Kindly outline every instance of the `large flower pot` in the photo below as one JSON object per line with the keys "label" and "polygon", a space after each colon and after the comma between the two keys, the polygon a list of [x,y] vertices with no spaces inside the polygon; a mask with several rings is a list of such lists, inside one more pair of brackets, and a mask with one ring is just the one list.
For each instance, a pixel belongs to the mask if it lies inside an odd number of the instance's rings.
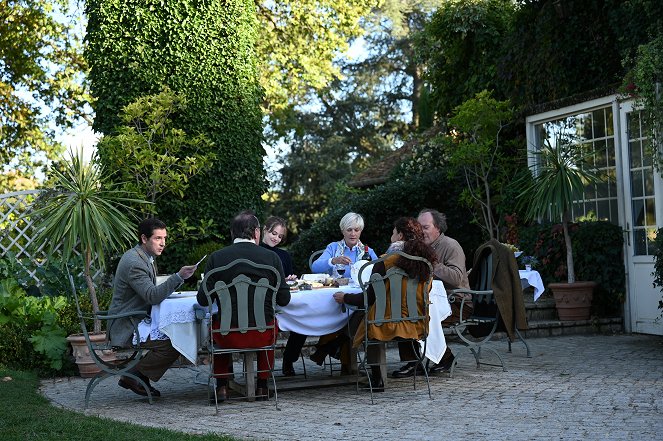
{"label": "large flower pot", "polygon": [[556,305],[559,319],[563,321],[588,320],[590,317],[591,304],[593,296],[593,290],[596,285],[596,282],[575,282],[571,284],[567,283],[552,283],[547,286],[552,290]]}
{"label": "large flower pot", "polygon": [[[91,356],[83,334],[75,334],[67,337],[67,341],[72,345],[72,352],[75,358],[79,371],[81,377],[88,378],[92,377],[101,371],[101,370],[95,363]],[[97,350],[97,352],[104,361],[111,362],[116,359],[116,355],[114,351],[110,350]],[[106,340],[106,332],[95,334],[88,334],[93,344],[102,343]]]}

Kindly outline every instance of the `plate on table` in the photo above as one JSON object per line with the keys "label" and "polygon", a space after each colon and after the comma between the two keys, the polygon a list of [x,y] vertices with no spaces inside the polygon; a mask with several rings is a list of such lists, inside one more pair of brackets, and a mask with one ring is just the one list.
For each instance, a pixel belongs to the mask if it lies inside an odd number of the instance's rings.
{"label": "plate on table", "polygon": [[177,292],[173,292],[168,298],[174,299],[181,298],[194,297],[197,295],[197,291],[181,291]]}

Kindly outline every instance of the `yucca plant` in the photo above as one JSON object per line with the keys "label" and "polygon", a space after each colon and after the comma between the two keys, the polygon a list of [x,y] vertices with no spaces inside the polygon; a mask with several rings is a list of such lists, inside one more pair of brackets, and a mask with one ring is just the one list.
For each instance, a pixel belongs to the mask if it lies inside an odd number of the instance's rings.
{"label": "yucca plant", "polygon": [[[51,176],[54,189],[38,202],[37,209],[30,215],[35,221],[37,232],[35,243],[46,244],[46,251],[51,256],[61,245],[61,262],[65,265],[76,248],[83,254],[84,274],[94,313],[99,312],[99,307],[95,287],[91,273],[91,262],[95,257],[101,269],[105,267],[105,256],[107,252],[121,251],[129,246],[135,239],[135,219],[131,219],[135,207],[148,202],[132,197],[125,192],[117,190],[111,185],[101,164],[94,160],[85,163],[81,149],[75,154],[70,150],[68,160],[63,163],[61,169],[53,168]],[[101,332],[100,321],[94,321],[94,332]]]}
{"label": "yucca plant", "polygon": [[582,200],[585,186],[601,182],[603,178],[587,164],[580,145],[574,144],[559,138],[556,146],[544,145],[539,151],[533,152],[538,158],[537,166],[532,170],[534,177],[530,180],[521,180],[516,184],[520,186],[520,192],[517,197],[526,212],[526,219],[533,220],[549,216],[554,220],[561,219],[563,230],[566,250],[567,270],[567,283],[575,283],[575,277],[574,264],[571,241],[568,229],[571,208],[574,201]]}

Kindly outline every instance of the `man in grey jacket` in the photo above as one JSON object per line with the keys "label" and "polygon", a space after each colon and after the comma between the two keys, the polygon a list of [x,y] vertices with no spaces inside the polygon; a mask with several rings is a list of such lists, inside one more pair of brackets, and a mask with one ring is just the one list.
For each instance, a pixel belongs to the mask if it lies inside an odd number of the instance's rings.
{"label": "man in grey jacket", "polygon": [[[116,314],[131,311],[144,311],[148,318],[152,306],[160,303],[177,289],[185,280],[193,275],[197,265],[184,266],[160,285],[156,285],[157,268],[154,259],[164,251],[167,233],[165,223],[154,217],[142,221],[138,227],[139,244],[124,253],[118,265],[114,280],[113,294],[109,314]],[[134,368],[132,373],[143,380],[148,386],[153,396],[160,396],[160,392],[150,385],[150,380],[158,381],[180,354],[174,349],[169,339],[163,340],[153,340],[147,335],[147,341],[142,342],[141,347],[150,350]],[[111,322],[108,330],[110,341],[114,346],[123,347],[131,346],[134,330],[131,318],[121,318]],[[122,376],[117,384],[142,396],[147,396],[147,392],[141,384],[133,378]]]}

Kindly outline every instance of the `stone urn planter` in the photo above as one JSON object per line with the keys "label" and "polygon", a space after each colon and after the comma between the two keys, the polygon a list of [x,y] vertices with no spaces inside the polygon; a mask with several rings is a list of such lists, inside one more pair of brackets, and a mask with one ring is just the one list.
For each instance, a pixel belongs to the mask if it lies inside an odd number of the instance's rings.
{"label": "stone urn planter", "polygon": [[591,304],[593,296],[593,292],[596,282],[585,282],[584,281],[571,283],[552,283],[547,286],[552,290],[559,318],[562,321],[588,320],[590,317]]}
{"label": "stone urn planter", "polygon": [[[67,341],[71,344],[74,357],[81,377],[88,378],[92,377],[101,371],[91,356],[84,336],[83,334],[74,334],[67,337]],[[112,350],[96,350],[97,353],[103,361],[112,362],[116,360],[116,353]],[[106,339],[106,332],[94,333],[89,334],[90,339],[93,344],[103,344]]]}

